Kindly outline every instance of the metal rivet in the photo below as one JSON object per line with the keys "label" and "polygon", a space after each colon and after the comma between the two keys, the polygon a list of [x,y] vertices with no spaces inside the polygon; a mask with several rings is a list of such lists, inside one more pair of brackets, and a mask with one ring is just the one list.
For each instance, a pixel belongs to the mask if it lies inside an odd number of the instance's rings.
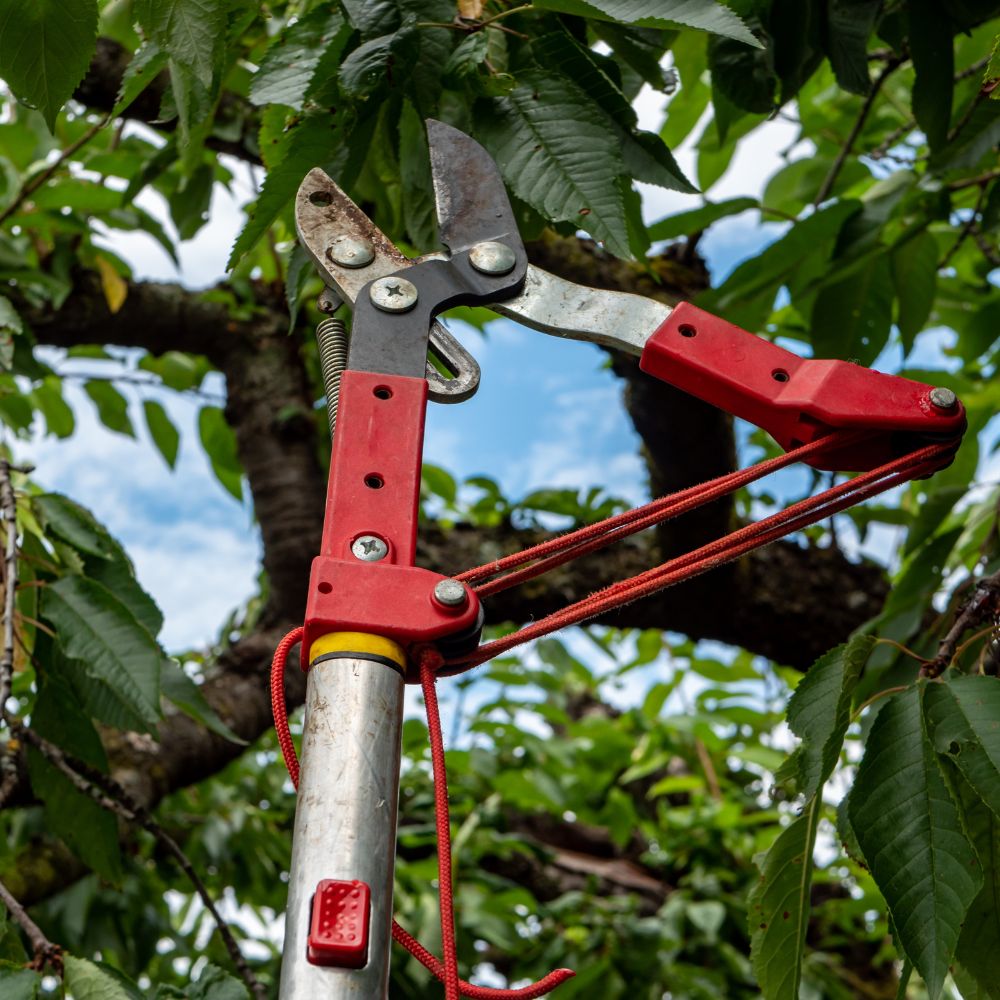
{"label": "metal rivet", "polygon": [[451,579],[443,579],[436,584],[434,590],[434,598],[441,604],[447,607],[459,607],[465,604],[468,598],[465,586],[457,580]]}
{"label": "metal rivet", "polygon": [[956,406],[958,399],[956,395],[952,390],[942,387],[934,387],[929,394],[930,401],[936,407],[943,410],[951,410]]}
{"label": "metal rivet", "polygon": [[334,238],[327,247],[326,253],[330,260],[334,263],[347,268],[356,269],[366,267],[372,263],[375,257],[373,245],[367,240],[343,234]]}
{"label": "metal rivet", "polygon": [[382,560],[388,553],[388,545],[380,538],[373,535],[362,535],[355,540],[352,545],[352,553],[358,560],[372,562]]}
{"label": "metal rivet", "polygon": [[418,291],[415,285],[406,279],[397,277],[384,277],[373,282],[370,288],[370,297],[373,304],[379,309],[386,312],[404,312],[413,308],[418,299]]}
{"label": "metal rivet", "polygon": [[505,275],[514,269],[516,262],[516,255],[512,249],[502,243],[489,241],[477,244],[470,251],[469,260],[473,267],[479,272],[492,275]]}

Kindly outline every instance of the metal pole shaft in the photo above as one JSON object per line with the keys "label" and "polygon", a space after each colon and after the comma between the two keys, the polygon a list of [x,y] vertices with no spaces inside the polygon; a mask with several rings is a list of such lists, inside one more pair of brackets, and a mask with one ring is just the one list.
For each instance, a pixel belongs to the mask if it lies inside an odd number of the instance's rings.
{"label": "metal pole shaft", "polygon": [[[396,837],[404,683],[400,673],[382,663],[364,659],[342,658],[318,662],[309,671],[286,922],[280,1000],[384,1000],[388,994],[394,864]],[[368,963],[358,970],[317,966],[308,962],[307,953],[311,900],[319,882],[324,879],[364,880],[372,893]]]}

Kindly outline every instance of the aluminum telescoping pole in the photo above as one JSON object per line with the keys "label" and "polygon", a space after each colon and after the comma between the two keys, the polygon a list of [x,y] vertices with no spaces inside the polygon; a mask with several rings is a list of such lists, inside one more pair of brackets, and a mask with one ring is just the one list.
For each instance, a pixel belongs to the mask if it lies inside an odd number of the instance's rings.
{"label": "aluminum telescoping pole", "polygon": [[[388,995],[394,864],[396,837],[404,682],[400,673],[381,662],[366,659],[340,658],[317,662],[309,671],[294,835],[280,992],[280,1000],[384,1000]],[[366,882],[371,892],[367,963],[360,969],[329,967],[310,962],[307,952],[313,897],[320,882],[326,879]]]}

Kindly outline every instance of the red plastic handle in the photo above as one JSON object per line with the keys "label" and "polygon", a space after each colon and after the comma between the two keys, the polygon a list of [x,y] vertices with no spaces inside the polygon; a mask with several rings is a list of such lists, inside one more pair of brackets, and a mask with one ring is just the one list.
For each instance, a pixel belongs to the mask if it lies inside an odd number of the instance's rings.
{"label": "red plastic handle", "polygon": [[832,447],[808,462],[818,469],[837,471],[865,471],[879,466],[913,448],[916,439],[959,438],[966,426],[965,410],[957,399],[951,408],[940,408],[931,401],[932,387],[906,378],[884,374],[845,361],[805,359],[690,304],[682,302],[648,340],[640,360],[641,370],[766,430],[786,450],[841,430],[870,431],[854,443]]}

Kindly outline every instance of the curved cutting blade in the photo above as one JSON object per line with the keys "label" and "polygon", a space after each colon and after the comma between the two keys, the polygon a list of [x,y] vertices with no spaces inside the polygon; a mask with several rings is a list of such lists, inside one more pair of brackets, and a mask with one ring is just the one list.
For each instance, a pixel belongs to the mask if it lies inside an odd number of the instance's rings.
{"label": "curved cutting blade", "polygon": [[506,236],[520,241],[517,225],[497,166],[485,149],[473,139],[456,129],[439,121],[428,119],[427,125],[434,190],[441,243],[455,253],[481,242],[493,240]]}

